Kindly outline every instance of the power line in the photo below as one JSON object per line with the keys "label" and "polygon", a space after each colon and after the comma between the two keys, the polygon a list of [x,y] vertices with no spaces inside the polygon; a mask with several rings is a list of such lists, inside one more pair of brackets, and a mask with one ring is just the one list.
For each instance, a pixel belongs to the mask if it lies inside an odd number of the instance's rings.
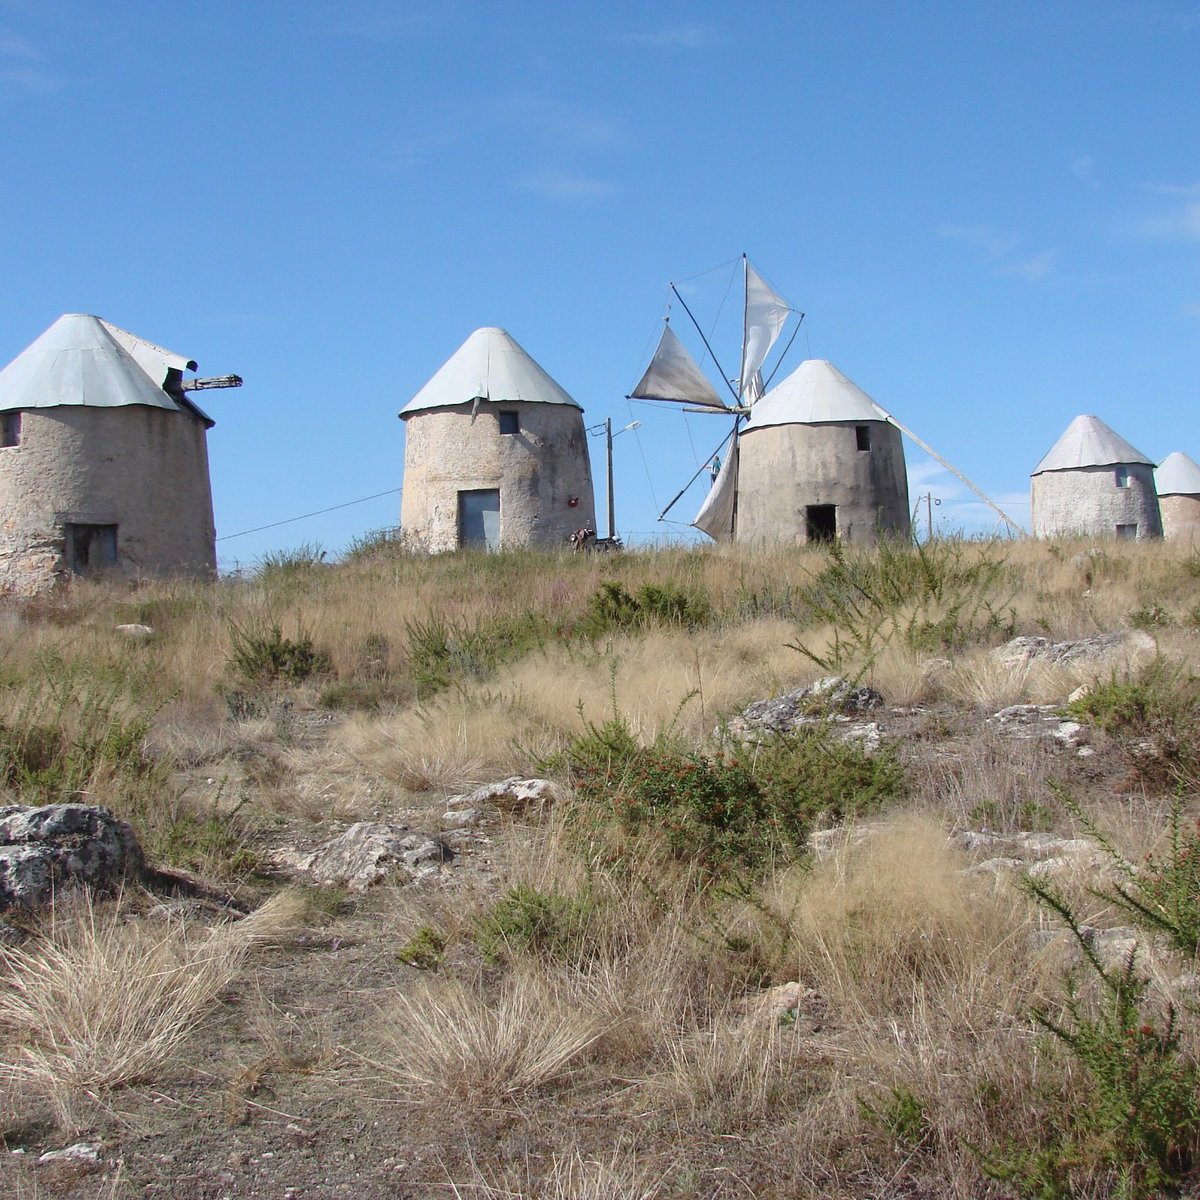
{"label": "power line", "polygon": [[400,492],[403,489],[398,487],[372,495],[301,515],[217,538],[218,542],[228,540],[310,518],[319,515],[334,511]]}

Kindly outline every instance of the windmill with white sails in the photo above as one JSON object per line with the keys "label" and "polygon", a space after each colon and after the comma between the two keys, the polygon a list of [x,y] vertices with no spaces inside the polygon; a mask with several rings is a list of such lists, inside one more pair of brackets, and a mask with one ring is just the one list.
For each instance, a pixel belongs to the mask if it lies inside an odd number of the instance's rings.
{"label": "windmill with white sails", "polygon": [[[869,545],[882,536],[909,538],[911,526],[902,432],[956,475],[1014,528],[1019,528],[981,492],[828,361],[809,358],[774,388],[763,382],[762,370],[794,310],[767,282],[743,254],[744,307],[740,372],[727,386],[732,402],[727,404],[667,322],[650,365],[628,398],[681,403],[690,411],[724,413],[733,418],[733,428],[719,448],[725,455],[710,492],[692,523],[716,541],[802,544],[835,540]],[[681,294],[670,285],[716,364],[716,357]],[[659,515],[661,520],[687,490],[686,486]]]}

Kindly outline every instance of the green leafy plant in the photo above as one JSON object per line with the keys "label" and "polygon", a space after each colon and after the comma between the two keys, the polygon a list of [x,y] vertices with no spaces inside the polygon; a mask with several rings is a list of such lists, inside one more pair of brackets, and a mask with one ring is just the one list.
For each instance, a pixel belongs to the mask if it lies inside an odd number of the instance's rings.
{"label": "green leafy plant", "polygon": [[1186,819],[1184,798],[1178,794],[1172,802],[1165,853],[1148,855],[1141,865],[1133,864],[1094,823],[1074,798],[1061,789],[1055,789],[1064,805],[1102,849],[1118,881],[1104,887],[1091,889],[1093,894],[1121,908],[1140,926],[1167,939],[1172,946],[1190,956],[1200,952],[1200,821]]}
{"label": "green leafy plant", "polygon": [[474,621],[456,620],[437,615],[421,620],[411,619],[405,622],[408,667],[418,693],[426,695],[446,688],[459,681],[484,679],[502,664],[513,661],[544,645],[549,633],[548,623],[531,609],[512,617],[480,618]]}
{"label": "green leafy plant", "polygon": [[594,898],[588,892],[575,896],[544,890],[522,883],[506,891],[478,920],[476,929],[478,945],[489,962],[501,962],[515,951],[577,963],[587,958],[588,937],[595,906]]}
{"label": "green leafy plant", "polygon": [[284,637],[280,623],[275,622],[265,629],[247,629],[231,622],[230,631],[231,646],[228,662],[236,674],[248,683],[259,684],[279,681],[297,683],[316,675],[333,674],[333,662],[325,651],[316,648],[310,635],[300,628],[295,638]]}
{"label": "green leafy plant", "polygon": [[588,617],[584,623],[586,632],[594,636],[615,629],[629,629],[663,625],[693,628],[706,624],[711,619],[711,606],[707,598],[695,592],[686,590],[671,582],[660,584],[646,583],[632,595],[621,582],[611,580],[602,582],[588,600]]}
{"label": "green leafy plant", "polygon": [[[1149,785],[1194,787],[1200,780],[1200,681],[1158,656],[1130,678],[1114,676],[1098,682],[1082,697],[1069,703],[1068,712],[1076,719],[1101,729],[1130,745],[1130,765]],[[1148,743],[1153,749],[1148,755],[1139,743]]]}
{"label": "green leafy plant", "polygon": [[673,857],[715,871],[737,868],[760,869],[778,855],[791,856],[801,851],[815,819],[821,815],[834,819],[874,809],[904,792],[903,772],[891,751],[868,756],[861,748],[836,740],[824,725],[815,725],[757,746],[706,755],[676,746],[669,734],[661,734],[651,746],[642,746],[616,710],[603,725],[585,722],[583,731],[569,746],[564,757],[579,801],[611,815],[625,834],[663,844]]}
{"label": "green leafy plant", "polygon": [[1011,636],[1016,624],[1008,588],[1007,562],[952,538],[919,545],[883,539],[873,551],[849,551],[838,542],[831,547],[825,568],[805,587],[800,599],[801,627],[830,626],[834,632],[831,647],[819,652],[799,641],[790,645],[825,670],[838,675],[851,669],[865,670],[895,637],[921,652],[958,649],[974,643]]}
{"label": "green leafy plant", "polygon": [[931,1128],[925,1105],[909,1088],[901,1086],[892,1086],[886,1095],[877,1100],[870,1100],[862,1097],[858,1099],[859,1114],[863,1119],[885,1131],[898,1146],[907,1152],[912,1152],[922,1147],[931,1136]]}
{"label": "green leafy plant", "polygon": [[416,932],[397,952],[397,958],[408,965],[420,970],[434,970],[441,965],[444,959],[447,942],[443,934],[430,926],[426,925],[419,928]]}
{"label": "green leafy plant", "polygon": [[1136,971],[1134,952],[1117,968],[1104,965],[1066,898],[1044,882],[1030,881],[1028,888],[1037,901],[1062,919],[1080,949],[1092,989],[1084,991],[1077,971],[1066,976],[1066,996],[1061,1015],[1035,1008],[1032,1018],[1086,1072],[1090,1085],[1083,1101],[1066,1095],[1052,1110],[1043,1140],[1035,1147],[1007,1147],[982,1159],[986,1175],[1015,1185],[1022,1196],[1064,1198],[1077,1195],[1084,1180],[1111,1180],[1112,1194],[1125,1200],[1148,1200],[1184,1183],[1192,1174],[1200,1144],[1200,1067],[1182,1048],[1175,1010],[1169,1006],[1158,1015],[1148,1012],[1148,984]]}

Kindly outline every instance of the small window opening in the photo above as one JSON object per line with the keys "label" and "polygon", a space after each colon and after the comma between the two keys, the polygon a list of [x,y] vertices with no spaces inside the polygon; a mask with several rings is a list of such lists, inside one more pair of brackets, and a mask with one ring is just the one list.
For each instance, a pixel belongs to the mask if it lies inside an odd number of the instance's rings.
{"label": "small window opening", "polygon": [[1117,488],[1128,488],[1130,485],[1129,471],[1127,467],[1121,466],[1115,467],[1115,483]]}
{"label": "small window opening", "polygon": [[117,563],[117,525],[67,524],[64,528],[64,550],[67,567],[74,573],[83,574],[113,566]]}
{"label": "small window opening", "polygon": [[870,430],[868,426],[864,425],[857,425],[855,429],[857,448],[858,451],[868,451],[871,449],[870,440]]}
{"label": "small window opening", "polygon": [[19,410],[14,412],[6,412],[0,415],[0,448],[14,447],[20,445],[21,423],[21,414]]}
{"label": "small window opening", "polygon": [[837,534],[836,505],[808,505],[806,509],[806,533],[807,541],[821,543],[835,541]]}
{"label": "small window opening", "polygon": [[517,435],[520,431],[520,426],[519,413],[512,411],[501,411],[498,413],[499,427],[499,432],[503,435]]}
{"label": "small window opening", "polygon": [[1118,540],[1135,540],[1137,536],[1138,525],[1135,523],[1131,524],[1116,524],[1116,536]]}

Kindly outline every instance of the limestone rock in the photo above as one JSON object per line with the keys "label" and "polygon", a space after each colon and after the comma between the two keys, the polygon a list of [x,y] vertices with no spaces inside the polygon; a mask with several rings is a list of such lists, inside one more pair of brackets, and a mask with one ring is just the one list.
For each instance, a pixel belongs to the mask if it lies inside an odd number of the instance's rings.
{"label": "limestone rock", "polygon": [[32,909],[49,903],[56,893],[72,886],[84,885],[100,892],[117,889],[127,877],[140,878],[145,870],[144,855],[129,823],[119,820],[103,807],[75,804],[60,804],[38,807],[0,806],[0,911],[18,907]]}
{"label": "limestone rock", "polygon": [[1106,633],[1080,639],[1054,642],[1047,638],[1035,636],[1018,636],[992,651],[992,656],[1005,667],[1018,668],[1034,663],[1075,666],[1095,670],[1108,670],[1131,665],[1154,654],[1158,647],[1152,636],[1141,629]]}
{"label": "limestone rock", "polygon": [[310,854],[290,856],[289,865],[306,874],[321,886],[344,886],[351,892],[361,894],[374,884],[401,870],[412,879],[435,873],[443,863],[453,859],[453,851],[440,839],[431,835],[410,832],[407,827],[375,822],[358,822]]}
{"label": "limestone rock", "polygon": [[60,1150],[44,1152],[36,1161],[38,1166],[60,1163],[70,1163],[88,1165],[98,1165],[100,1158],[100,1145],[95,1143],[86,1143],[80,1142]]}
{"label": "limestone rock", "polygon": [[1073,750],[1082,757],[1092,753],[1091,747],[1087,745],[1087,731],[1080,723],[1063,719],[1059,706],[1047,705],[1017,704],[1000,710],[987,719],[987,723],[993,726],[1004,736],[1023,739],[1049,738],[1062,747]]}
{"label": "limestone rock", "polygon": [[446,802],[447,810],[464,810],[477,809],[487,805],[507,811],[522,811],[556,802],[559,796],[555,783],[547,779],[511,777],[505,780],[483,786],[468,794],[449,797]]}
{"label": "limestone rock", "polygon": [[[727,723],[726,733],[744,741],[761,734],[786,734],[806,725],[815,725],[834,720],[845,720],[851,715],[861,714],[884,706],[884,698],[876,689],[863,686],[856,687],[843,677],[827,676],[809,686],[793,690],[775,698],[753,702]],[[846,731],[847,740],[862,736]],[[876,724],[873,729],[878,732],[880,727]]]}
{"label": "limestone rock", "polygon": [[145,640],[154,636],[154,629],[146,624],[133,623],[116,625],[115,631],[132,640]]}

